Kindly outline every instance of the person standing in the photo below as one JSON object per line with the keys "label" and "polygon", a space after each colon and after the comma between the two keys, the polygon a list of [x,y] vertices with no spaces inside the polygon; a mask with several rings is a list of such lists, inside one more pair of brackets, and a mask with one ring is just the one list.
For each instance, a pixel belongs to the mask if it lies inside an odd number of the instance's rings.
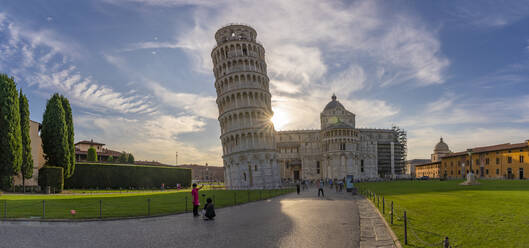
{"label": "person standing", "polygon": [[324,184],[323,180],[320,180],[318,184],[318,197],[320,197],[320,191],[322,196],[323,198],[324,196],[324,192],[323,190]]}
{"label": "person standing", "polygon": [[201,187],[197,188],[197,184],[195,183],[194,182],[192,186],[193,188],[191,192],[193,199],[193,215],[194,217],[198,217],[199,216],[198,211],[199,205],[200,207],[199,196],[198,191],[203,188],[203,184]]}
{"label": "person standing", "polygon": [[296,184],[296,189],[298,196],[300,193],[300,182],[299,180]]}

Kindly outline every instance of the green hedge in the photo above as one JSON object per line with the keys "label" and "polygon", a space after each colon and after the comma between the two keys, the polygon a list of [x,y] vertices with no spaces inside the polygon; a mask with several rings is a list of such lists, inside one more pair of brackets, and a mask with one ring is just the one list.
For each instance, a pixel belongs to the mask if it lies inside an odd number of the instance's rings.
{"label": "green hedge", "polygon": [[63,190],[64,186],[64,177],[63,170],[65,170],[61,167],[45,166],[40,169],[39,168],[38,183],[39,185],[44,191],[46,186],[50,186],[53,193],[54,192],[60,192]]}
{"label": "green hedge", "polygon": [[160,188],[161,184],[165,184],[166,187],[176,187],[177,184],[181,184],[184,187],[189,187],[191,183],[191,169],[170,167],[114,164],[92,163],[77,163],[74,175],[70,178],[66,179],[65,187],[69,189],[93,189],[97,188],[101,189],[110,188],[116,189],[121,188],[125,189],[132,188]]}

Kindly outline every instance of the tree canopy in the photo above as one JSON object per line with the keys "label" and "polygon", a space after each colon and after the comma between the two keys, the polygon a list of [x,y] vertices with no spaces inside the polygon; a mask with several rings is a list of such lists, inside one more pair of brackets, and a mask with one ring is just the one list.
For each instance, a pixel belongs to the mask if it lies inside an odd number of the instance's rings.
{"label": "tree canopy", "polygon": [[88,150],[87,157],[87,161],[92,162],[96,162],[98,161],[97,152],[95,148],[94,147],[90,147]]}
{"label": "tree canopy", "polygon": [[32,156],[30,130],[29,107],[28,100],[26,96],[22,92],[22,90],[20,90],[19,102],[20,118],[21,133],[22,149],[22,159],[21,170],[23,181],[24,186],[25,184],[25,179],[30,179],[33,175],[33,170],[34,164]]}
{"label": "tree canopy", "polygon": [[22,162],[22,145],[19,106],[19,101],[18,92],[16,88],[16,84],[13,78],[9,78],[6,74],[0,74],[0,187],[4,189],[9,189],[12,185],[12,177],[19,172]]}
{"label": "tree canopy", "polygon": [[47,101],[45,112],[44,111],[41,134],[43,150],[45,154],[46,161],[46,165],[51,166],[56,166],[64,168],[63,173],[67,174],[72,169],[70,168],[71,162],[70,154],[71,148],[69,147],[68,136],[68,128],[66,122],[65,112],[63,107],[62,98],[57,92]]}
{"label": "tree canopy", "polygon": [[127,163],[132,164],[134,164],[135,160],[133,155],[131,153],[129,154],[128,155]]}

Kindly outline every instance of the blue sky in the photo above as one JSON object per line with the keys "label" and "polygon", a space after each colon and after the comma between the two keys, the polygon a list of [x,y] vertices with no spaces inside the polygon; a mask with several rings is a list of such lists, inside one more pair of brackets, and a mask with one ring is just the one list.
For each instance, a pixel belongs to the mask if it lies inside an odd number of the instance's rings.
{"label": "blue sky", "polygon": [[19,86],[28,95],[32,120],[41,121],[47,98],[54,92],[59,92],[69,97],[73,105],[76,140],[93,139],[107,144],[110,148],[132,152],[137,159],[174,163],[175,151],[179,152],[179,163],[198,163],[221,164],[221,146],[211,59],[209,55],[214,45],[214,32],[227,23],[245,23],[255,28],[265,48],[271,87],[273,110],[284,120],[275,127],[282,130],[319,128],[319,114],[334,91],[345,106],[357,115],[357,127],[390,128],[393,123],[408,131],[409,158],[427,158],[441,135],[454,152],[468,147],[510,142],[521,142],[529,138],[529,1],[308,1],[180,0],[10,1],[0,0],[0,72],[14,76]]}

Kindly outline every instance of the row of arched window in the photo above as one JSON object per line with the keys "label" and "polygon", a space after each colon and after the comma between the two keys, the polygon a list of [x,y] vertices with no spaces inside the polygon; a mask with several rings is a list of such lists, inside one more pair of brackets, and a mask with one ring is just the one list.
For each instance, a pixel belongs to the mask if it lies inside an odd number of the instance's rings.
{"label": "row of arched window", "polygon": [[216,65],[213,70],[216,78],[218,79],[221,77],[234,72],[251,71],[266,74],[266,63],[262,60],[250,58],[244,59],[237,59],[229,60],[220,64]]}
{"label": "row of arched window", "polygon": [[221,114],[228,110],[236,108],[247,107],[259,107],[269,109],[271,109],[270,97],[270,93],[256,90],[254,91],[245,91],[228,94],[218,98],[217,103]]}
{"label": "row of arched window", "polygon": [[215,65],[227,59],[239,57],[244,56],[248,56],[257,58],[264,59],[264,49],[260,45],[256,44],[239,42],[235,43],[231,43],[216,48],[216,49],[212,54],[212,60]]}
{"label": "row of arched window", "polygon": [[268,91],[269,90],[268,83],[268,78],[262,74],[254,73],[248,73],[244,74],[239,74],[231,75],[221,79],[216,82],[217,95],[221,95],[231,90],[243,88],[259,88],[263,90]]}
{"label": "row of arched window", "polygon": [[236,130],[243,128],[252,128],[257,127],[259,128],[271,123],[270,122],[270,114],[259,110],[255,110],[251,111],[239,110],[241,111],[235,111],[227,113],[219,118],[221,128],[221,132],[224,133]]}
{"label": "row of arched window", "polygon": [[243,132],[229,135],[221,138],[223,149],[223,154],[228,154],[236,152],[251,150],[256,149],[275,149],[274,144],[274,134],[271,132],[261,131],[263,132]]}
{"label": "row of arched window", "polygon": [[356,137],[358,136],[358,132],[353,131],[355,130],[345,129],[338,129],[334,130],[327,131],[324,133],[324,137],[337,137],[341,136],[352,137],[352,136]]}

